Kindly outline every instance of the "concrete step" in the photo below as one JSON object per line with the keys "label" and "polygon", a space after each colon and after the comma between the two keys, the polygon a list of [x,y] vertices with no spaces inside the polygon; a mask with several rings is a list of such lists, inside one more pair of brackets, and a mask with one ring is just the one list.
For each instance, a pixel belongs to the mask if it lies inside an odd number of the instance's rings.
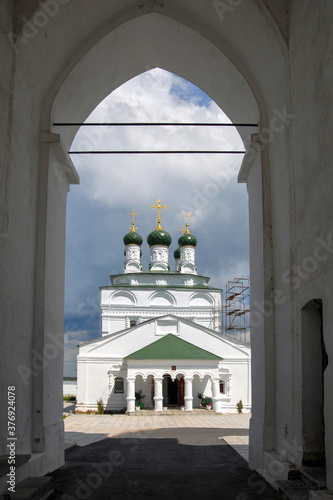
{"label": "concrete step", "polygon": [[286,480],[284,481],[277,481],[278,490],[282,496],[283,500],[309,500],[309,489],[302,481],[298,480]]}
{"label": "concrete step", "polygon": [[215,410],[199,409],[193,409],[192,411],[188,411],[176,409],[169,409],[161,411],[158,411],[146,409],[141,409],[134,412],[126,412],[127,415],[133,415],[138,416],[136,415],[147,416],[160,416],[175,415],[182,416],[187,415],[185,416],[194,415],[203,415],[216,414]]}
{"label": "concrete step", "polygon": [[309,500],[333,500],[333,494],[329,492],[326,490],[312,490],[314,491],[310,491]]}
{"label": "concrete step", "polygon": [[51,477],[43,477],[30,477],[24,480],[16,485],[14,493],[10,491],[5,492],[3,496],[4,500],[45,500],[51,496],[54,492],[54,479]]}
{"label": "concrete step", "polygon": [[[5,475],[9,472],[9,467],[10,467],[8,463],[9,455],[7,454],[5,455],[1,455],[0,458],[0,476]],[[32,455],[28,454],[17,454],[15,457],[15,464],[16,468],[22,465],[27,462],[28,462]]]}
{"label": "concrete step", "polygon": [[299,469],[300,479],[303,482],[308,486],[310,490],[318,490],[326,488],[326,468],[322,466],[304,466]]}
{"label": "concrete step", "polygon": [[[8,464],[9,456],[8,454],[0,456],[0,494],[7,489],[8,485],[7,482],[8,478],[7,475],[10,470],[10,465]],[[21,473],[24,466],[28,463],[31,458],[31,454],[16,454],[15,459],[16,477],[19,482],[28,475],[23,475],[23,478]]]}

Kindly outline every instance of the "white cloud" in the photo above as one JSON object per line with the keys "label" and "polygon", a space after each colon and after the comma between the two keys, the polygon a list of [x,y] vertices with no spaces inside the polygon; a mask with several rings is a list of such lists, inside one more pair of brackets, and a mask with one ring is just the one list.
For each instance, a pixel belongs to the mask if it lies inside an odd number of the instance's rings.
{"label": "white cloud", "polygon": [[[173,255],[180,234],[179,229],[184,223],[182,210],[191,210],[190,229],[198,238],[197,257],[198,273],[210,276],[212,285],[224,288],[226,281],[240,274],[248,274],[248,229],[247,196],[245,186],[236,184],[242,155],[181,155],[85,155],[72,157],[81,177],[81,186],[72,187],[68,200],[66,291],[66,316],[78,317],[78,306],[90,297],[98,297],[98,287],[109,283],[109,276],[123,271],[123,235],[128,232],[131,220],[128,214],[133,208],[139,213],[135,223],[144,239],[142,262],[148,268],[149,250],[145,239],[156,224],[154,211],[149,207],[159,198],[169,207],[164,215],[163,226],[173,237],[169,262],[173,270]],[[204,94],[189,83],[170,73],[155,68],[131,80],[116,90],[96,108],[87,121],[96,122],[230,122],[223,112]],[[173,150],[244,150],[242,142],[235,128],[191,127],[81,127],[71,149],[120,150]],[[89,324],[79,323],[78,328],[89,329]],[[90,316],[80,318],[85,320]]]}

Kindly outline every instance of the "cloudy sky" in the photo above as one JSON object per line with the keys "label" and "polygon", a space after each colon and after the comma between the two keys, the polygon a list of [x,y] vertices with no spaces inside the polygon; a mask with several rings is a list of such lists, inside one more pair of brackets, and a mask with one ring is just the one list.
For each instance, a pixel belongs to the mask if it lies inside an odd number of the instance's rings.
{"label": "cloudy sky", "polygon": [[[129,231],[131,224],[130,212],[134,209],[139,214],[135,221],[137,231],[144,239],[142,260],[143,268],[147,270],[149,261],[149,248],[146,242],[147,235],[156,228],[156,213],[150,206],[159,199],[168,207],[163,216],[162,225],[174,239],[170,248],[169,265],[174,270],[173,252],[178,246],[177,241],[181,234],[179,230],[185,223],[183,215],[186,210],[191,213],[189,229],[197,238],[196,262],[199,274],[211,277],[210,285],[225,289],[227,280],[249,274],[248,255],[248,202],[245,184],[237,184],[237,174],[244,155],[199,154],[174,154],[164,155],[73,155],[72,159],[80,176],[80,186],[71,186],[68,197],[67,220],[65,318],[65,376],[76,376],[77,343],[99,337],[99,287],[110,284],[109,275],[123,272],[124,254],[123,236]],[[198,88],[177,76],[160,69],[153,69],[127,82],[108,96],[88,117],[87,122],[230,122],[228,118],[216,104]],[[243,150],[244,146],[236,130],[232,128],[210,127],[81,127],[72,145],[71,151],[86,150]]]}

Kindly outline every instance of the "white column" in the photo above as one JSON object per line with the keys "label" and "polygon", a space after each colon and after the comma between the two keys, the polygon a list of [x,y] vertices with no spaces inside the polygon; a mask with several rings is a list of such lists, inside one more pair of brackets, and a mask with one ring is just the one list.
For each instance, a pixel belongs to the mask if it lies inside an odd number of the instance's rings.
{"label": "white column", "polygon": [[192,385],[193,377],[184,377],[185,383],[185,394],[184,398],[185,404],[185,411],[192,411],[193,409],[193,402]]}
{"label": "white column", "polygon": [[130,412],[134,412],[135,410],[135,377],[127,377],[127,398],[126,396],[127,404],[127,411]]}
{"label": "white column", "polygon": [[221,399],[220,386],[220,382],[219,378],[213,378],[211,379],[212,383],[212,392],[213,396],[212,398],[213,406],[213,410],[218,413],[221,413]]}
{"label": "white column", "polygon": [[154,380],[154,388],[155,396],[154,394],[155,407],[155,411],[163,411],[163,395],[162,384],[163,378],[161,377],[155,377]]}

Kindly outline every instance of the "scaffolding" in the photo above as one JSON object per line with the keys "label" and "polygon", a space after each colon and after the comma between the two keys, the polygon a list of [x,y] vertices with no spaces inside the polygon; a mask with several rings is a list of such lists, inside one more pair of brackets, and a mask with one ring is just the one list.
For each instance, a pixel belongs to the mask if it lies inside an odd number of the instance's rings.
{"label": "scaffolding", "polygon": [[249,278],[240,277],[242,278],[234,278],[233,280],[229,280],[226,285],[225,306],[225,333],[245,342],[250,342],[250,318],[249,295]]}

